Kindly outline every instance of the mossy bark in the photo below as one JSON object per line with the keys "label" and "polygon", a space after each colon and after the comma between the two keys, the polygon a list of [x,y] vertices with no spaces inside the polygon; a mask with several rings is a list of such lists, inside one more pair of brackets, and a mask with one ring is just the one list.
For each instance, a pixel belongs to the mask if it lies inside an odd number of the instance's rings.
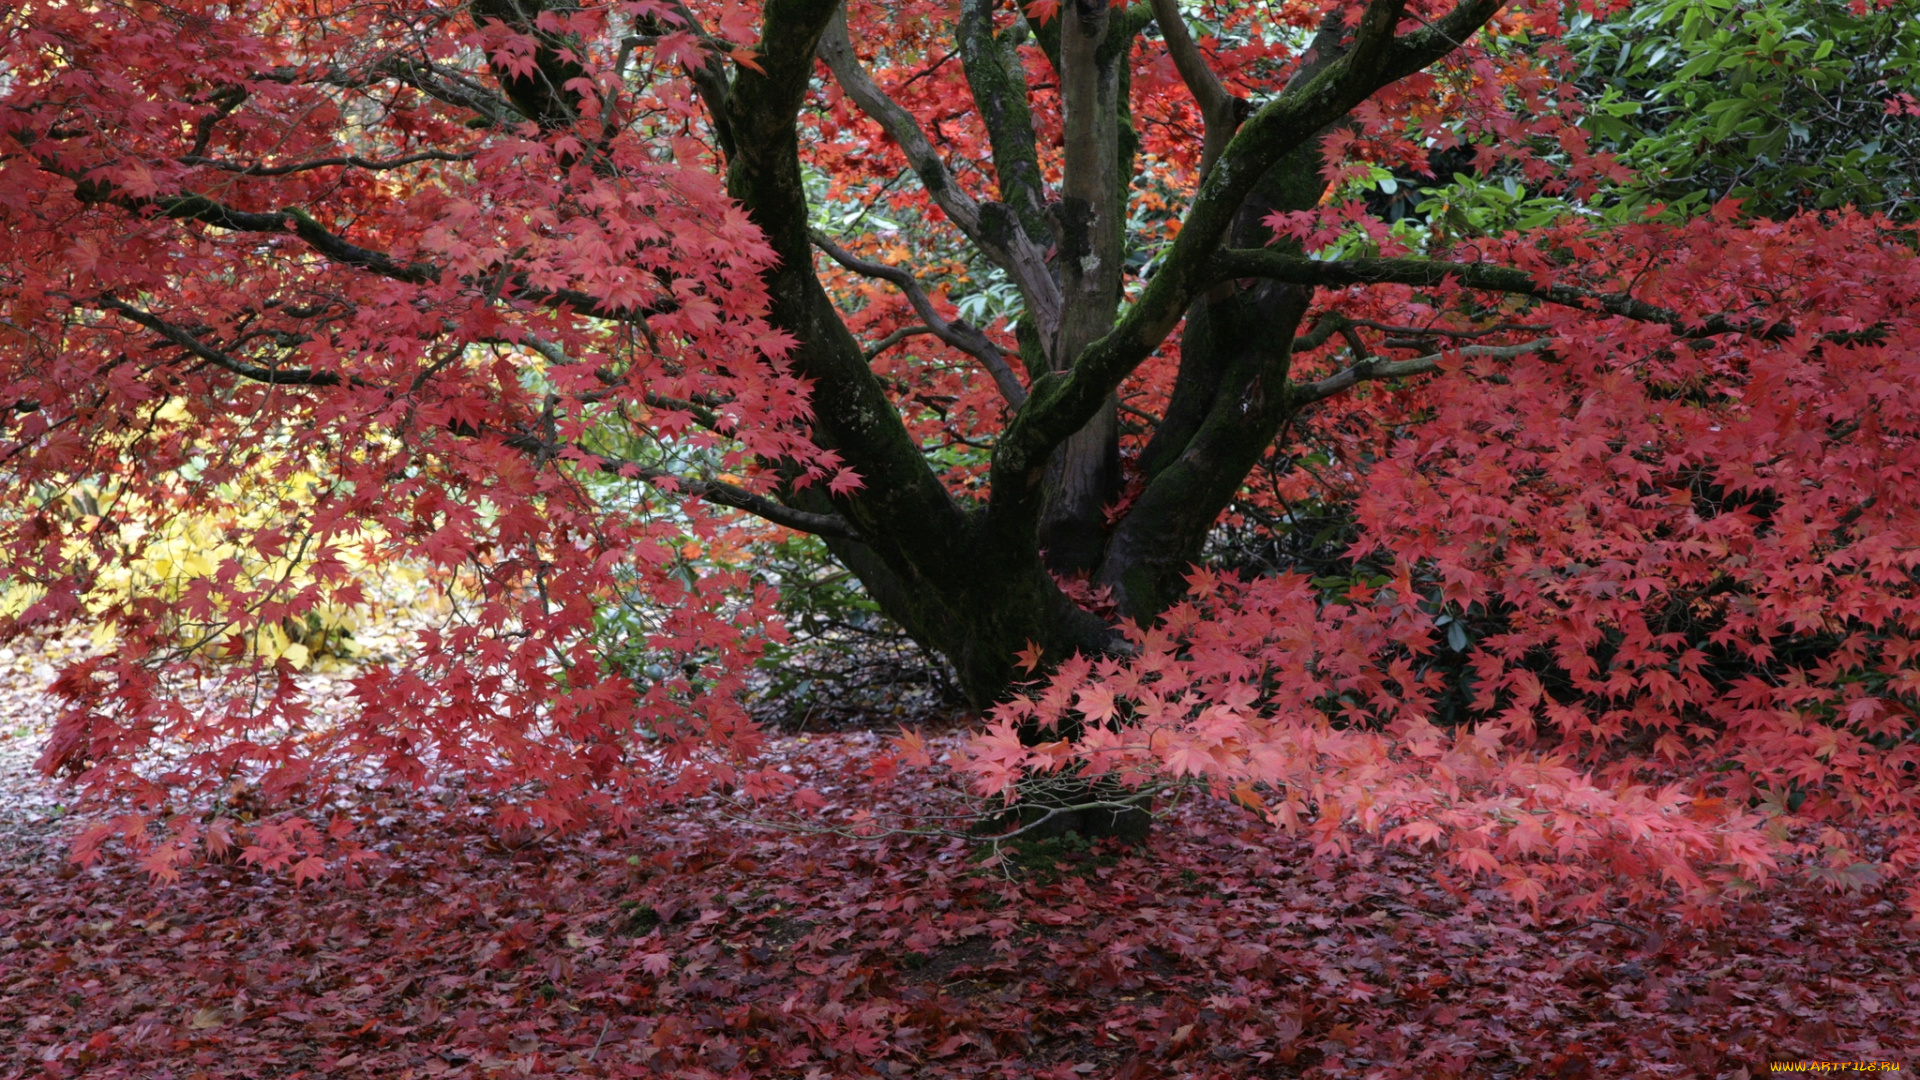
{"label": "mossy bark", "polygon": [[[1072,0],[1059,21],[995,34],[988,0],[963,1],[957,30],[963,66],[990,137],[1001,199],[980,205],[978,227],[988,242],[1001,233],[1058,249],[1053,263],[1063,305],[1057,326],[1022,326],[1019,345],[1033,385],[994,448],[987,505],[960,504],[930,467],[814,272],[795,118],[815,73],[814,53],[839,0],[772,0],[765,6],[759,69],[740,68],[727,85],[702,87],[727,140],[726,183],[779,255],[767,278],[771,321],[798,339],[789,361],[814,387],[814,438],[860,472],[865,486],[841,496],[810,488],[786,493],[801,508],[844,517],[860,540],[830,539],[832,550],[911,634],[950,660],[968,697],[982,709],[1004,698],[1022,676],[1014,655],[1035,644],[1048,660],[1125,649],[1112,625],[1068,601],[1050,571],[1083,572],[1114,587],[1123,616],[1148,621],[1178,599],[1209,530],[1294,407],[1288,384],[1291,343],[1308,305],[1312,283],[1223,282],[1211,267],[1223,246],[1260,245],[1265,212],[1311,207],[1322,193],[1318,137],[1375,89],[1440,57],[1499,7],[1493,0],[1471,0],[1427,29],[1394,38],[1401,3],[1369,3],[1356,33],[1331,20],[1308,65],[1282,95],[1249,115],[1209,172],[1162,267],[1127,311],[1120,311],[1124,213],[1136,138],[1126,108],[1127,56],[1148,10]],[[1113,392],[1183,318],[1188,322],[1173,401],[1143,458],[1145,489],[1117,525],[1105,519],[1118,482]],[[1006,35],[1033,32],[1056,67],[1075,133],[1061,199],[1043,206],[1026,85]],[[1140,819],[1122,812],[1115,821],[1077,821],[1079,831],[1131,831]],[[929,185],[946,182],[931,160],[918,166]]]}

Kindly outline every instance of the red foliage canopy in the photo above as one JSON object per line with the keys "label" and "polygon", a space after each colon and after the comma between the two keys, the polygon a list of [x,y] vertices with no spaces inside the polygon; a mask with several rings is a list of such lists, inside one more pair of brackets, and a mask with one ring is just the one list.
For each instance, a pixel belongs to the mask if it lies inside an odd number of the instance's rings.
{"label": "red foliage canopy", "polygon": [[[1356,506],[1363,550],[1378,553],[1387,571],[1331,597],[1297,572],[1249,584],[1205,574],[1127,663],[1067,664],[1040,693],[1005,706],[975,762],[984,790],[1003,791],[1019,773],[1078,762],[1137,781],[1155,773],[1199,776],[1291,827],[1309,818],[1326,845],[1343,845],[1345,824],[1441,846],[1454,866],[1497,874],[1515,900],[1534,901],[1612,874],[1705,897],[1765,880],[1783,858],[1827,886],[1864,885],[1920,856],[1920,746],[1915,736],[1920,447],[1920,362],[1907,338],[1920,278],[1910,247],[1883,237],[1884,223],[1854,218],[1734,227],[1723,219],[1619,231],[1580,253],[1588,265],[1643,266],[1635,294],[1675,309],[1748,311],[1765,329],[1736,338],[1684,341],[1668,327],[1594,319],[1581,309],[1537,309],[1534,346],[1456,348],[1404,365],[1444,376],[1386,394],[1332,399],[1339,412],[1316,420],[1336,472],[1295,473],[1268,496],[1282,507],[1339,492]],[[1443,677],[1420,658],[1465,652],[1480,722],[1470,731],[1433,725]],[[1403,290],[1373,288],[1328,298],[1350,318],[1405,317],[1425,305]],[[1020,746],[1016,723],[1078,718],[1096,729],[1071,745]],[[1499,257],[1547,273],[1538,252],[1590,241],[1573,231],[1507,241]],[[1875,838],[1869,852],[1839,830],[1863,827]]]}
{"label": "red foliage canopy", "polygon": [[[958,251],[957,236],[989,237],[983,161],[1000,152],[943,49],[951,16],[931,4],[849,11],[858,50],[813,60],[831,11],[816,4],[19,6],[5,18],[0,60],[0,541],[17,605],[0,632],[96,620],[115,632],[115,646],[62,675],[71,706],[44,760],[126,800],[130,812],[92,836],[121,835],[162,875],[202,845],[243,843],[219,807],[231,783],[323,804],[329,784],[367,775],[416,782],[451,771],[501,796],[507,815],[554,827],[703,789],[717,779],[770,795],[790,781],[751,762],[759,737],[736,700],[762,635],[778,635],[768,591],[743,570],[690,571],[684,546],[731,527],[712,507],[737,508],[775,525],[877,546],[886,500],[918,483],[854,436],[891,424],[925,451],[927,485],[970,521],[1022,504],[1017,488],[1112,395],[1126,410],[1166,418],[1175,405],[1177,328],[1188,304],[1252,280],[1305,290],[1314,327],[1293,342],[1278,453],[1292,467],[1243,505],[1291,515],[1296,504],[1351,505],[1361,569],[1337,583],[1202,576],[1164,619],[1004,706],[971,761],[982,788],[1075,765],[1134,783],[1197,779],[1335,845],[1349,824],[1444,848],[1458,867],[1496,876],[1524,903],[1617,880],[1700,900],[1768,873],[1784,856],[1833,884],[1920,857],[1920,360],[1912,234],[1865,215],[1746,223],[1730,206],[1712,219],[1598,229],[1580,219],[1479,239],[1435,236],[1419,257],[1339,195],[1373,164],[1422,166],[1429,147],[1473,144],[1482,164],[1517,160],[1529,177],[1571,196],[1589,194],[1611,165],[1586,153],[1571,89],[1553,76],[1557,4],[1222,7],[1198,44],[1185,29],[1130,41],[1128,108],[1143,121],[1131,227],[1154,270],[1123,283],[1127,310],[1066,356],[1019,341],[1047,312],[994,310],[965,319],[891,263],[922,258],[965,290],[985,296],[1007,279]],[[358,711],[318,723],[298,692],[298,654],[256,648],[260,633],[362,595],[355,567],[424,564],[463,587],[468,619],[424,637],[405,668],[372,668],[356,681]],[[774,216],[736,168],[755,135],[731,125],[754,93],[801,113],[795,174],[817,209],[854,203],[920,223],[859,238],[865,258],[820,241],[854,276],[824,273],[847,328],[873,341],[875,419],[840,392],[807,350],[847,337],[790,304],[806,223]],[[1280,243],[1222,249],[1226,210],[1211,205],[1245,148],[1316,87],[1345,87],[1358,56],[1421,57],[1389,72],[1315,138],[1322,185],[1335,195],[1266,218]],[[1039,4],[999,30],[1006,53],[1025,66],[1039,190],[1074,180],[1069,105],[1047,80],[1054,12]],[[161,534],[139,522],[224,514],[235,548],[192,575],[178,598],[121,588],[125,568],[158,552]],[[596,609],[622,593],[651,597],[653,675],[606,664],[592,647]],[[250,859],[314,874],[353,840],[299,817],[258,825],[244,839]],[[237,654],[214,712],[188,709],[169,690],[212,647]],[[1119,436],[1125,492],[1103,508],[1113,531],[1153,492],[1146,434]],[[1418,45],[1446,28],[1486,26],[1438,69]],[[1434,723],[1447,686],[1469,686],[1471,723]],[[1362,233],[1377,257],[1314,258],[1328,240]],[[812,37],[796,43],[761,31],[807,7]],[[1323,70],[1308,39],[1354,50]],[[1072,719],[1080,737],[1041,740],[1034,728]],[[1438,659],[1462,653],[1468,676],[1449,685]]]}

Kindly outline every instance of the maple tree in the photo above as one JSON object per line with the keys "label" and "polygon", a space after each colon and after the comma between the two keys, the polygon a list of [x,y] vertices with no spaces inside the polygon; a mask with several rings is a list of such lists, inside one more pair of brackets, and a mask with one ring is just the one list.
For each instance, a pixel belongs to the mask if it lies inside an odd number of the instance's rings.
{"label": "maple tree", "polygon": [[[761,643],[782,633],[748,561],[695,557],[740,542],[741,516],[821,538],[888,615],[949,660],[972,702],[998,711],[970,766],[988,793],[1034,775],[1202,783],[1337,846],[1350,824],[1437,846],[1523,903],[1619,877],[1703,896],[1744,887],[1796,852],[1831,884],[1857,884],[1920,853],[1915,655],[1915,273],[1910,231],[1862,211],[1750,221],[1728,202],[1695,219],[1594,220],[1580,202],[1629,174],[1590,144],[1563,60],[1560,4],[1487,0],[1241,5],[993,5],[480,1],[469,5],[26,5],[6,16],[1,185],[8,575],[30,594],[1,630],[91,619],[113,632],[112,651],[70,666],[57,687],[72,703],[43,760],[132,801],[117,831],[163,876],[202,845],[308,875],[357,852],[348,823],[292,818],[238,835],[222,809],[240,778],[282,798],[362,773],[412,782],[456,772],[501,795],[508,818],[559,827],[726,781],[755,797],[789,790],[737,700]],[[355,567],[422,561],[461,586],[464,620],[424,636],[415,662],[360,675],[353,717],[319,724],[298,691],[305,646],[263,632],[363,598]],[[1551,191],[1566,211],[1499,230],[1388,225],[1355,189],[1395,169],[1429,173],[1437,150]],[[266,498],[282,513],[165,598],[102,587],[149,543],[143,520]],[[1192,573],[1219,526],[1262,514],[1289,532],[1318,513],[1350,519],[1336,574],[1245,582]],[[652,598],[644,668],[610,666],[595,649],[595,611],[628,589]],[[220,709],[189,711],[168,688],[208,648],[243,657]],[[1836,826],[1886,829],[1882,852],[1864,855]]]}

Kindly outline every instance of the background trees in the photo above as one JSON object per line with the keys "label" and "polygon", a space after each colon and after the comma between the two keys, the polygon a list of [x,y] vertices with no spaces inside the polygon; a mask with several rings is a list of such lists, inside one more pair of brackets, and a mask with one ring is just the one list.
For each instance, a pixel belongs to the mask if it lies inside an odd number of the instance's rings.
{"label": "background trees", "polygon": [[1854,206],[1912,218],[1915,62],[1920,45],[1912,4],[1787,3],[1760,6],[1647,4],[1610,19],[1579,19],[1568,43],[1582,67],[1581,84],[1594,96],[1586,127],[1639,175],[1617,201],[1624,206],[1655,200],[1695,214],[1719,198],[1739,198],[1748,212],[1781,218],[1795,211]]}
{"label": "background trees", "polygon": [[[61,680],[73,704],[45,758],[152,811],[256,775],[273,795],[305,793],[364,764],[405,781],[456,770],[513,798],[508,812],[556,826],[724,780],[763,796],[791,782],[750,763],[759,736],[738,703],[752,660],[782,633],[734,512],[820,539],[878,607],[947,661],[975,706],[1004,703],[1028,674],[1056,677],[1006,705],[972,761],[987,791],[1038,771],[1208,784],[1289,824],[1392,826],[1528,900],[1611,876],[1721,890],[1769,869],[1790,819],[1881,822],[1907,859],[1914,793],[1913,259],[1907,231],[1855,209],[1756,221],[1701,183],[1749,184],[1769,212],[1828,205],[1774,164],[1837,136],[1846,117],[1798,101],[1896,69],[1904,23],[1812,5],[1773,16],[1625,13],[1674,32],[1679,71],[1627,55],[1624,86],[1582,98],[1626,23],[1549,4],[1052,5],[552,4],[504,0],[465,7],[32,9],[7,25],[5,371],[11,631],[76,618],[111,627],[116,649]],[[459,584],[462,620],[424,638],[417,663],[365,674],[351,722],[312,724],[293,674],[312,653],[286,629],[361,597],[353,569],[414,560]],[[107,569],[147,557],[153,521],[268,499],[274,522],[227,516],[241,549],[189,570],[173,597],[117,590]],[[252,656],[220,716],[190,714],[167,696],[165,676],[210,650]],[[1900,213],[1898,163],[1856,147],[1847,183]],[[223,828],[218,813],[173,821],[157,870]],[[1252,584],[1189,574],[1211,545],[1274,577]],[[1824,873],[1857,876],[1858,853],[1827,838],[1810,847]],[[328,840],[295,830],[254,846],[284,862]],[[1874,114],[1905,123],[1899,89]]]}

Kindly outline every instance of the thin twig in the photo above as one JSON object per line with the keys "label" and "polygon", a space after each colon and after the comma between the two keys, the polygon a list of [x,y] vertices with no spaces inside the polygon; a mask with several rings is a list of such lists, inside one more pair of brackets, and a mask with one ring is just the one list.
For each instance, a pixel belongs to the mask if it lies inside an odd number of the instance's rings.
{"label": "thin twig", "polygon": [[[1412,376],[1434,372],[1446,354],[1438,353],[1403,361],[1386,361],[1376,358],[1366,359],[1324,379],[1312,383],[1297,385],[1292,389],[1293,401],[1301,405],[1316,402],[1351,388],[1362,381]],[[1505,346],[1468,346],[1454,351],[1454,355],[1511,358],[1541,350],[1551,344],[1551,339],[1544,338],[1520,344]]]}
{"label": "thin twig", "polygon": [[812,243],[840,265],[857,274],[890,282],[900,288],[929,331],[951,346],[976,358],[987,370],[1010,405],[1017,411],[1024,403],[1028,394],[1006,359],[1005,353],[986,335],[963,320],[946,321],[936,313],[929,298],[912,273],[902,268],[859,258],[846,251],[824,234],[816,230],[809,230],[809,237]]}
{"label": "thin twig", "polygon": [[864,351],[864,357],[869,363],[888,349],[909,337],[936,333],[932,327],[924,325],[915,325],[897,329],[884,336]]}

